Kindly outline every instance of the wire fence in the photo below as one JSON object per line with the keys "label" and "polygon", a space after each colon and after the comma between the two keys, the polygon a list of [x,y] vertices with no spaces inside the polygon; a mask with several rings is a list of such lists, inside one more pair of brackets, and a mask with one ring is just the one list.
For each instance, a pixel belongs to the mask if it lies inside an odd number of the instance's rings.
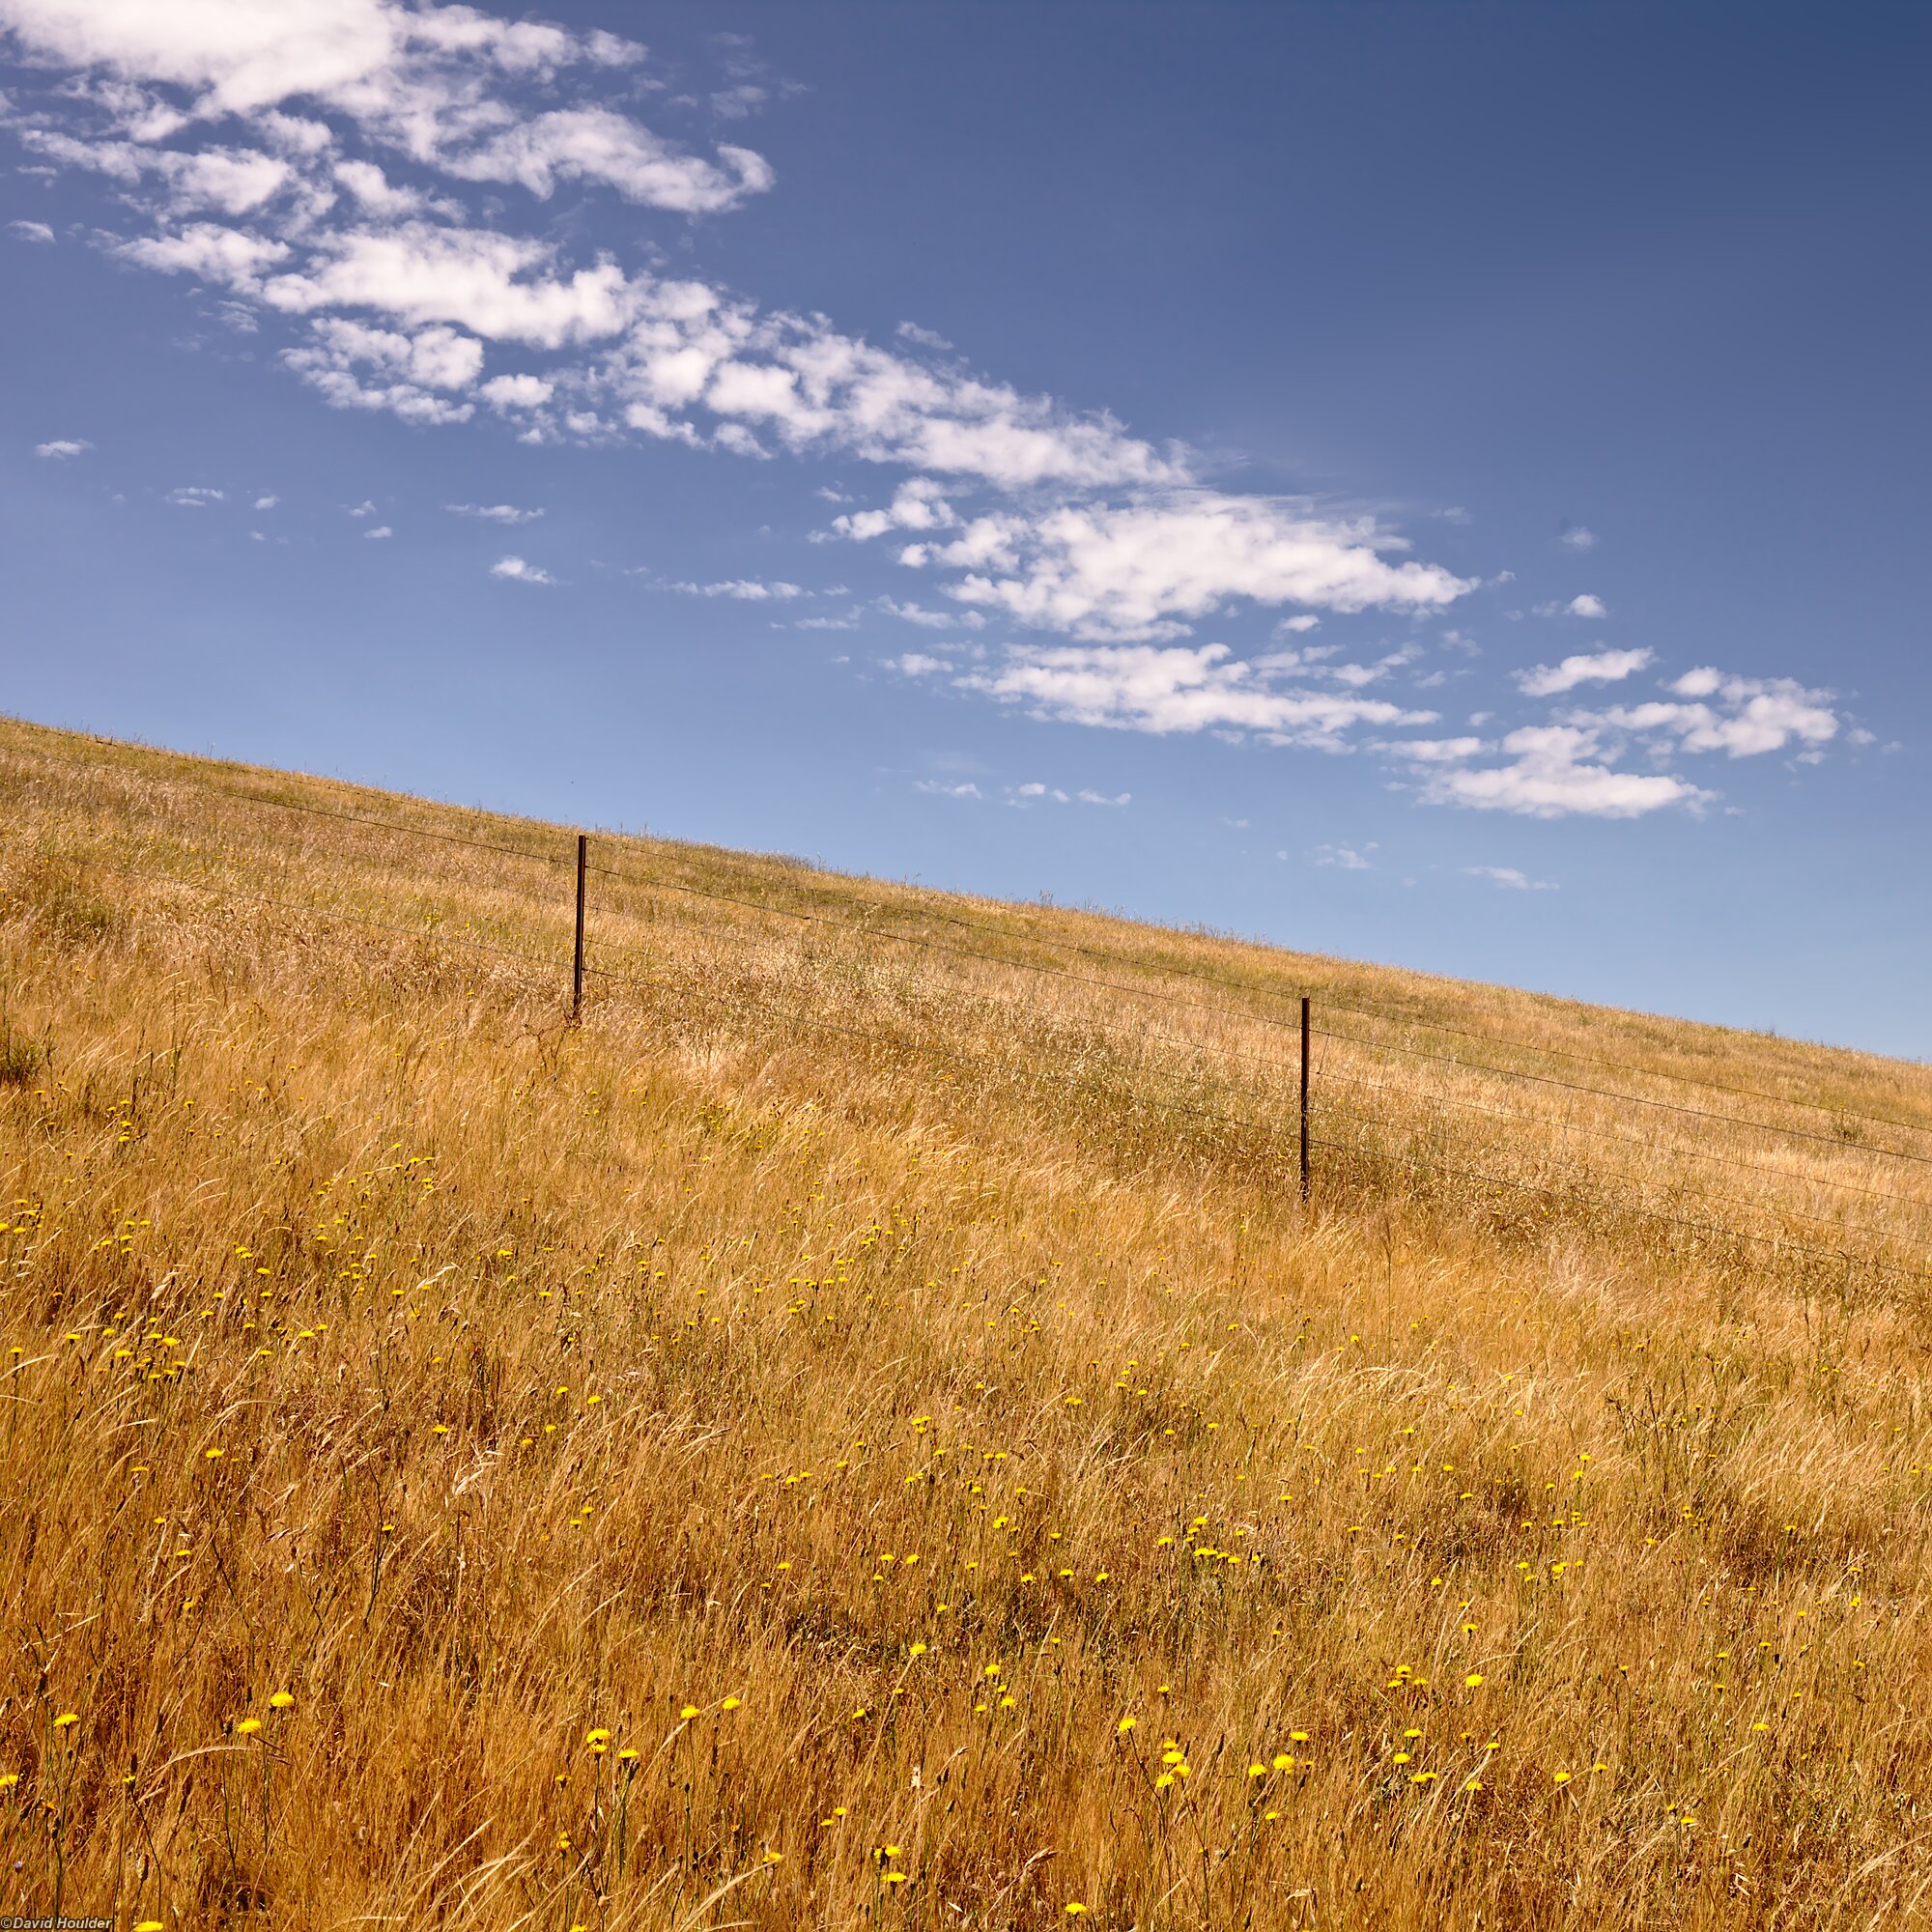
{"label": "wire fence", "polygon": [[[582,1023],[587,991],[599,988],[664,1017],[704,1009],[742,1033],[757,1022],[950,1064],[1095,1104],[1234,1132],[1285,1176],[1319,1153],[1317,1202],[1330,1180],[1374,1199],[1372,1173],[1399,1172],[1447,1185],[1479,1213],[1505,1195],[1539,1212],[1635,1222],[1736,1252],[1769,1250],[1819,1271],[1932,1286],[1925,1236],[1932,1197],[1900,1190],[1932,1167],[1932,1124],[1710,1079],[1337,998],[1330,992],[1213,975],[1164,951],[1144,961],[1089,946],[1062,931],[1013,930],[905,894],[895,902],[789,905],[659,871],[589,864],[585,838],[573,854],[478,838],[259,792],[179,784],[204,802],[269,809],[576,872],[575,903],[559,890],[556,913],[574,918],[571,953],[538,952],[451,928],[440,915],[410,923],[350,906],[318,904],[208,876],[42,845],[7,848],[15,854],[397,938],[464,950],[514,970],[525,993],[568,992],[567,1020]],[[1029,1044],[1025,1054],[977,1054],[930,1030],[887,1032],[892,1012],[816,1011],[763,982],[753,1001],[706,989],[641,947],[598,930],[592,915],[658,923],[657,895],[726,907],[854,949],[865,965],[913,953],[980,973],[972,995],[1004,1012],[1005,1037]],[[1118,1062],[1100,1081],[1071,1064],[1078,1056],[1031,1050],[1051,1029],[1030,996],[1004,997],[1004,976],[1070,987],[1111,1009],[1069,1016],[1067,1028],[1120,1041]],[[1495,1153],[1572,1134],[1648,1161],[1650,1173],[1530,1153],[1534,1174],[1504,1174],[1443,1154],[1446,1138],[1478,1133],[1481,1122]],[[1330,1014],[1501,1050],[1480,1059],[1327,1023]],[[1715,1165],[1776,1188],[1773,1200],[1686,1183],[1689,1173]],[[1719,1094],[1811,1119],[1771,1121],[1640,1088]],[[1619,1086],[1503,1064],[1508,1057],[1585,1065],[1620,1077]],[[1881,1226],[1817,1210],[1841,1198],[1906,1210]],[[1218,1031],[1205,1038],[1154,1028],[1142,1015],[1149,1007]],[[1776,1145],[1833,1169],[1767,1163],[1758,1153]],[[1557,1119],[1506,1104],[1510,1095],[1569,1106]],[[742,948],[738,935],[713,924],[705,936],[718,949]],[[101,777],[123,768],[36,754]],[[1416,1065],[1447,1069],[1430,1088],[1416,1086]],[[1127,1064],[1167,1083],[1159,1093],[1128,1077]],[[1249,1037],[1275,1041],[1288,1033],[1288,1053],[1256,1050]],[[1729,1208],[1759,1225],[1711,1217],[1710,1208]],[[209,854],[188,843],[182,855],[205,871]],[[945,925],[949,935],[904,929],[913,921]],[[1837,1236],[1798,1238],[1784,1221]],[[648,896],[643,914],[621,901],[629,892]],[[1066,963],[1066,955],[1111,968],[1099,974]],[[1671,1198],[1656,1198],[1662,1165]],[[1580,1118],[1577,1102],[1608,1116]],[[1644,1192],[1604,1193],[1605,1182]]]}

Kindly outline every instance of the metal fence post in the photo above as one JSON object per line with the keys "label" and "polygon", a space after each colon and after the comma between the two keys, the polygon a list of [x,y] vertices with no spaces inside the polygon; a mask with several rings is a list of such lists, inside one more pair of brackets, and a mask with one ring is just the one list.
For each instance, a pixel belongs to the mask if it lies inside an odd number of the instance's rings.
{"label": "metal fence post", "polygon": [[579,834],[577,841],[575,938],[571,1021],[573,1027],[581,1022],[584,971],[584,944],[587,835]]}
{"label": "metal fence post", "polygon": [[1301,1199],[1305,1203],[1309,1200],[1311,1183],[1310,1167],[1310,998],[1304,995],[1300,1001],[1299,1156],[1299,1182]]}

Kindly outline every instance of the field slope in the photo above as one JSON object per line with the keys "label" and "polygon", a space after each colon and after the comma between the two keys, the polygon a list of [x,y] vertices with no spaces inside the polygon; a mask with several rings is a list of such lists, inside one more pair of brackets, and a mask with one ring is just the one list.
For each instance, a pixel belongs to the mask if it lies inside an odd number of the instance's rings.
{"label": "field slope", "polygon": [[[1932,1068],[1034,905],[995,904],[654,838],[592,837],[582,1022],[570,1025],[574,832],[0,722],[0,1910],[162,1925],[757,1928],[1861,1926],[1932,1918],[1927,1349],[1932,1343]],[[1297,1188],[1298,997],[1313,1009],[1311,1190]]]}

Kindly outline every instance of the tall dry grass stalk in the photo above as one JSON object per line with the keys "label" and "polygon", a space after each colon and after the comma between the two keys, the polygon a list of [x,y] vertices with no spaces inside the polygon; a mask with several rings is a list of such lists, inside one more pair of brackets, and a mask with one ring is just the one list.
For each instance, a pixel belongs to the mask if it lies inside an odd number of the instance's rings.
{"label": "tall dry grass stalk", "polygon": [[[0,1909],[182,1926],[850,1927],[1841,1926],[1918,1922],[1932,1911],[1926,1255],[1932,1216],[1932,1074],[1918,1066],[1039,907],[978,902],[647,838],[595,840],[586,1024],[566,1028],[570,839],[553,829],[13,725],[1,726],[0,1336]],[[1316,1196],[1293,1196],[1293,994],[1317,1001]]]}

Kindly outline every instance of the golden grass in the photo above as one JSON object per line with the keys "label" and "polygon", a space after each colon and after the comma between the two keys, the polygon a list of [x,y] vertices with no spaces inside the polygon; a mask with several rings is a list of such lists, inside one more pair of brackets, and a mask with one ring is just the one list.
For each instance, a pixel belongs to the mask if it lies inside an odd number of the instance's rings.
{"label": "golden grass", "polygon": [[[1873,1058],[1033,906],[976,901],[655,839],[594,838],[588,1002],[567,1027],[570,838],[552,827],[0,724],[0,1264],[6,1283],[0,1420],[0,1910],[203,1924],[707,1927],[1837,1926],[1917,1922],[1931,1912],[1926,1350],[1932,1071]],[[1294,1194],[1294,994],[1317,1003],[1315,1199]]]}

